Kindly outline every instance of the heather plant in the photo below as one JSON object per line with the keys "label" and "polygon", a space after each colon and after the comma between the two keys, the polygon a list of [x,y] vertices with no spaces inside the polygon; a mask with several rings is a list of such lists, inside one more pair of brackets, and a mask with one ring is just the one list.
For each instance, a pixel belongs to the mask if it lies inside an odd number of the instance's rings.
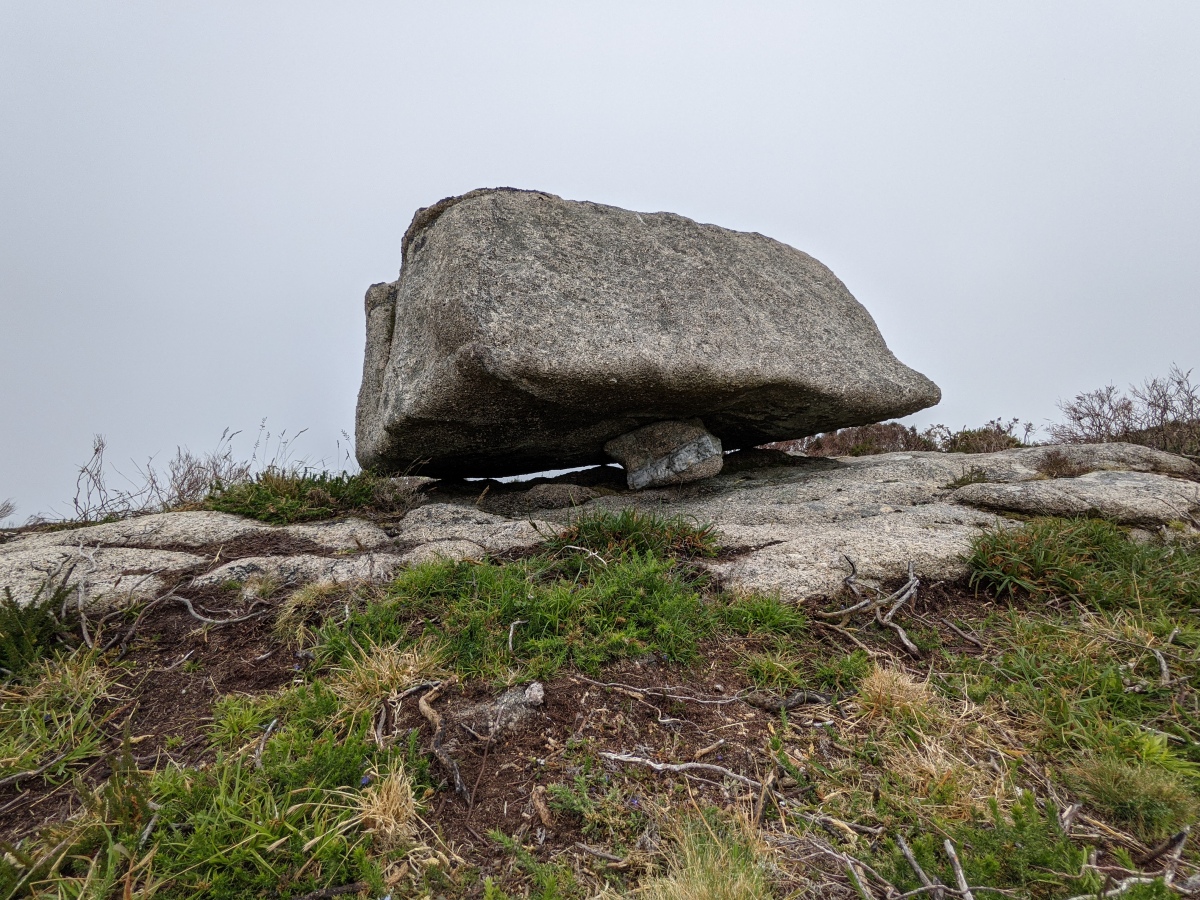
{"label": "heather plant", "polygon": [[1025,446],[1034,430],[1031,423],[1022,424],[1016,417],[1006,422],[997,417],[977,428],[964,428],[954,431],[942,424],[933,425],[922,430],[893,421],[845,428],[804,438],[764,445],[769,448],[816,457],[859,456],[898,452],[929,452],[988,453]]}
{"label": "heather plant", "polygon": [[1148,378],[1139,386],[1131,386],[1128,394],[1111,385],[1078,394],[1072,401],[1059,404],[1066,421],[1051,426],[1050,433],[1054,440],[1064,443],[1099,443],[1120,441],[1144,445],[1169,452],[1192,456],[1200,456],[1200,385],[1192,382],[1192,370],[1185,371],[1173,363],[1165,377]]}

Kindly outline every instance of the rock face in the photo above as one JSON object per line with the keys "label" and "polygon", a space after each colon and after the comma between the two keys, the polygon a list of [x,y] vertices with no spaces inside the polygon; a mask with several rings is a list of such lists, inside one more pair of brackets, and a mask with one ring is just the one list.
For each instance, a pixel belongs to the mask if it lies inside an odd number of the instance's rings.
{"label": "rock face", "polygon": [[1099,516],[1126,524],[1162,525],[1171,521],[1194,522],[1200,519],[1200,484],[1154,473],[1111,471],[1098,471],[1077,477],[1004,484],[973,484],[962,487],[952,495],[955,501],[986,509],[1015,512],[1040,516]]}
{"label": "rock face", "polygon": [[901,364],[890,352],[871,317],[830,270],[806,254],[759,234],[735,232],[666,213],[645,214],[533,192],[500,189],[474,191],[419,211],[403,239],[401,276],[395,283],[374,285],[366,294],[367,346],[357,413],[357,454],[363,467],[402,472],[419,463],[422,475],[494,476],[605,462],[605,443],[654,422],[699,418],[728,450],[907,414],[937,403],[941,393],[930,380]]}
{"label": "rock face", "polygon": [[628,487],[635,490],[685,483],[711,477],[719,473],[723,463],[723,449],[720,440],[706,431],[699,419],[688,423],[667,421],[646,426],[608,442],[603,449],[626,469]]}

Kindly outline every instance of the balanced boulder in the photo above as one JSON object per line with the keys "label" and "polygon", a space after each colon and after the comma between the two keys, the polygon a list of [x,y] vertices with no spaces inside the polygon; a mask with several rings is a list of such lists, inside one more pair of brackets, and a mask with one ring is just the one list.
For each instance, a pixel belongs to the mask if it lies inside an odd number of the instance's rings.
{"label": "balanced boulder", "polygon": [[726,451],[906,415],[938,402],[938,386],[894,358],[871,317],[828,268],[804,253],[762,235],[731,231],[668,213],[646,214],[529,191],[490,188],[446,199],[417,213],[403,240],[400,279],[371,287],[366,296],[367,338],[363,381],[357,408],[357,454],[361,465],[383,472],[418,471],[433,476],[496,476],[606,462],[605,444],[650,424],[699,418]]}

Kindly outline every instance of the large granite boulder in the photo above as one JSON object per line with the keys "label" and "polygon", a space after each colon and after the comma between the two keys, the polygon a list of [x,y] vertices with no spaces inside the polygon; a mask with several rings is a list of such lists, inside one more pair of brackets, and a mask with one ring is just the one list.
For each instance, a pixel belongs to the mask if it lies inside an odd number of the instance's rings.
{"label": "large granite boulder", "polygon": [[730,450],[908,414],[937,403],[941,392],[930,380],[900,363],[888,349],[873,319],[831,271],[807,254],[759,234],[735,232],[668,213],[646,214],[529,191],[489,188],[446,199],[417,213],[403,240],[401,277],[393,283],[372,285],[366,296],[367,344],[357,415],[357,455],[362,466],[399,473],[419,464],[422,475],[493,476],[606,462],[605,443],[656,421],[697,419]]}

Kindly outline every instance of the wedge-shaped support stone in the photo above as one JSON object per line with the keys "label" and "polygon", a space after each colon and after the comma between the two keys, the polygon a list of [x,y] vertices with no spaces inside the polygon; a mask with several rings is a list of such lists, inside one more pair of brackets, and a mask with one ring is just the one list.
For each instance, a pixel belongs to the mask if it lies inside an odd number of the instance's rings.
{"label": "wedge-shaped support stone", "polygon": [[605,452],[626,469],[628,487],[635,490],[684,483],[714,476],[721,471],[723,460],[721,441],[705,430],[699,420],[692,422],[663,422],[649,425],[611,441],[605,445]]}
{"label": "wedge-shaped support stone", "polygon": [[362,466],[400,473],[419,463],[421,475],[494,476],[605,462],[604,444],[650,423],[699,417],[728,450],[904,415],[937,403],[941,393],[929,379],[901,364],[888,349],[873,320],[831,271],[807,254],[759,234],[735,232],[668,213],[641,213],[534,192],[495,188],[449,198],[417,213],[403,240],[401,277],[394,283],[374,285],[366,294],[367,346],[357,413],[357,454]]}

